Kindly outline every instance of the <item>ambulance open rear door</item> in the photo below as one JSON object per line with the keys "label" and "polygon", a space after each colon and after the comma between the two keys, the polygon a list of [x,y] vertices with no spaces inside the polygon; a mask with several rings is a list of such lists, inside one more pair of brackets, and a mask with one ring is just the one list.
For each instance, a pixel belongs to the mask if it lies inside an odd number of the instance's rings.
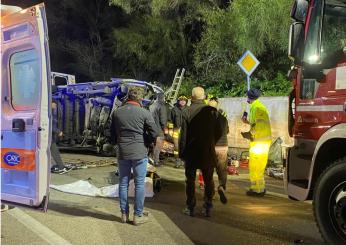
{"label": "ambulance open rear door", "polygon": [[51,113],[51,93],[48,36],[44,3],[10,14],[1,17],[1,63],[2,67],[1,82],[1,200],[4,202],[36,208],[46,211],[49,197],[50,167]]}

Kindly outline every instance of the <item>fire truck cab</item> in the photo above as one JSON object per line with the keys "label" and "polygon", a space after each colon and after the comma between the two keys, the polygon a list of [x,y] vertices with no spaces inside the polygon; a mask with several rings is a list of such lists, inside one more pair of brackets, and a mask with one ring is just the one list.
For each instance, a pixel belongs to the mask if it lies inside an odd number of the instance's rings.
{"label": "fire truck cab", "polygon": [[332,244],[339,244],[346,243],[346,0],[296,0],[292,8],[291,16],[294,21],[291,25],[289,39],[289,56],[295,64],[290,71],[289,76],[293,84],[293,90],[290,95],[289,112],[289,132],[294,138],[294,146],[289,150],[286,168],[287,191],[290,198],[297,200],[305,200],[312,199],[315,218],[321,233],[326,242]]}

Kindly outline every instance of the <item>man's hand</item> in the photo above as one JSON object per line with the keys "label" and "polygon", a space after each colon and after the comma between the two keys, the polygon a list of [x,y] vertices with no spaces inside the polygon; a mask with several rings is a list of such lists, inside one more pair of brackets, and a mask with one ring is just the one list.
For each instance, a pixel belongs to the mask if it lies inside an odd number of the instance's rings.
{"label": "man's hand", "polygon": [[244,112],[241,119],[243,123],[249,124],[249,122],[247,118],[248,113],[245,111]]}
{"label": "man's hand", "polygon": [[169,132],[168,128],[164,128],[164,133],[166,136]]}
{"label": "man's hand", "polygon": [[61,130],[58,135],[61,139],[62,138],[64,134],[63,133]]}
{"label": "man's hand", "polygon": [[249,124],[249,120],[248,122],[247,118],[243,117],[241,119],[243,123],[248,124]]}
{"label": "man's hand", "polygon": [[252,136],[250,132],[241,132],[242,137],[249,140],[252,140]]}

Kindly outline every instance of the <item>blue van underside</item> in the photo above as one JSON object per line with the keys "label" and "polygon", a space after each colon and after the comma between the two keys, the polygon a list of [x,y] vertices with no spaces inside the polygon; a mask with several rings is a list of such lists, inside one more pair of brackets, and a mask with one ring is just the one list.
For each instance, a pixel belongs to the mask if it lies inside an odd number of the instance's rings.
{"label": "blue van underside", "polygon": [[145,92],[145,97],[142,103],[144,107],[148,108],[150,104],[154,101],[157,93],[164,93],[161,88],[147,82],[129,79],[112,78],[111,81],[80,83],[61,86],[57,86],[57,90],[53,94],[53,99],[57,104],[57,111],[52,115],[55,118],[53,128],[55,127],[63,132],[63,137],[56,139],[60,149],[87,150],[92,150],[107,155],[115,155],[115,148],[112,144],[111,114],[118,107],[127,99],[127,91],[130,86],[136,86],[144,88]]}

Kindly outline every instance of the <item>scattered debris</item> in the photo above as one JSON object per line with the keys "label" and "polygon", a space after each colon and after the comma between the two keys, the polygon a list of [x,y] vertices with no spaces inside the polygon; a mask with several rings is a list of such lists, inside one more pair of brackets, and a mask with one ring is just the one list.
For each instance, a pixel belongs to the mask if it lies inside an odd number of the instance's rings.
{"label": "scattered debris", "polygon": [[[108,186],[103,187],[99,188],[90,183],[88,180],[80,180],[69,184],[59,185],[50,185],[50,188],[71,194],[75,194],[87,196],[113,197],[119,197],[119,184]],[[153,179],[146,177],[145,182],[145,197],[154,197],[153,184]],[[134,180],[132,179],[129,184],[129,197],[134,197],[134,190],[135,186],[134,184]]]}
{"label": "scattered debris", "polygon": [[278,165],[282,165],[283,161],[282,150],[282,144],[283,142],[281,138],[279,136],[271,145],[269,150],[268,157],[268,162],[267,166],[270,167],[278,167]]}
{"label": "scattered debris", "polygon": [[271,177],[279,179],[283,179],[284,175],[284,171],[283,167],[278,167],[274,168],[272,167],[268,167],[266,170],[266,174]]}
{"label": "scattered debris", "polygon": [[73,159],[64,158],[63,161],[64,159],[65,166],[70,167],[73,169],[83,169],[95,167],[101,167],[106,166],[115,165],[115,160],[114,158],[93,160],[77,159],[73,158]]}

